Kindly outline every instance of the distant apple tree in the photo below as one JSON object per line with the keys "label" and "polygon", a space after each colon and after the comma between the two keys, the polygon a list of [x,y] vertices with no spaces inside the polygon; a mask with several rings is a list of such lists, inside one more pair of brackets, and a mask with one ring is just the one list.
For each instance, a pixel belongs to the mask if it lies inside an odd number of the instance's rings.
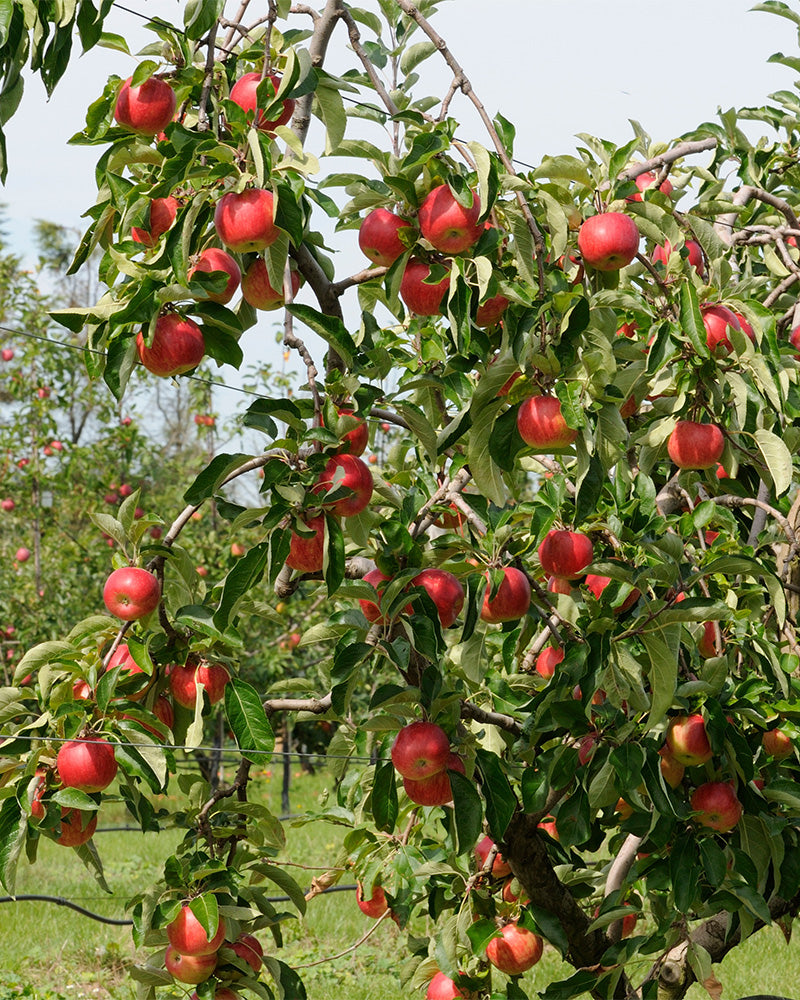
{"label": "distant apple tree", "polygon": [[[188,835],[158,884],[131,902],[135,941],[145,956],[132,972],[144,999],[177,982],[196,985],[198,998],[305,998],[301,976],[280,959],[281,921],[266,891],[278,887],[301,914],[333,872],[308,892],[275,859],[285,840],[280,822],[247,793],[252,766],[271,752],[278,720],[319,718],[334,731],[335,792],[319,814],[350,826],[345,843],[365,908],[380,920],[392,913],[409,939],[404,981],[433,1000],[456,997],[682,997],[696,979],[717,997],[716,963],[745,938],[800,911],[799,663],[800,288],[800,103],[791,89],[660,144],[638,127],[623,146],[582,134],[579,150],[521,170],[513,156],[526,142],[500,112],[492,117],[434,23],[437,3],[383,0],[361,7],[334,0],[321,6],[199,0],[183,5],[183,25],[152,21],[153,43],[99,92],[74,142],[98,147],[98,194],[71,270],[100,254],[98,302],[52,314],[85,348],[87,370],[121,400],[147,370],[179,379],[203,358],[238,368],[245,361],[239,339],[261,310],[281,310],[285,344],[305,373],[292,392],[261,385],[243,420],[264,437],[255,454],[219,452],[187,483],[182,509],[149,511],[168,526],[158,540],[124,507],[114,527],[123,543],[92,582],[97,613],[27,651],[2,695],[0,878],[12,892],[17,858],[44,835],[72,845],[99,870],[90,831],[111,787],[145,829],[153,829],[155,799],[169,787]],[[27,62],[53,87],[65,67],[72,37],[126,51],[123,39],[102,34],[109,5],[6,3],[0,12],[3,121],[13,112]],[[240,677],[243,620],[269,618],[302,595],[325,615],[300,638],[318,662],[301,678],[268,691]],[[210,700],[222,704],[242,759],[231,785],[176,782],[173,745],[201,746]],[[247,550],[197,596],[179,539],[203,506],[211,505]],[[131,564],[159,583],[158,607],[142,616],[134,592],[102,595],[108,571]],[[364,251],[364,266],[340,274],[325,236],[335,225]],[[442,58],[453,75],[443,97],[424,93],[423,68]],[[536,967],[546,941],[573,970],[547,985]],[[484,136],[467,135],[455,116],[465,100],[479,113]],[[180,728],[155,710],[165,695],[187,705]],[[331,45],[349,50],[350,68],[334,76],[325,57]],[[800,11],[777,0],[757,4],[800,28]],[[740,122],[767,124],[778,137],[750,142]],[[329,155],[353,169],[325,171]],[[249,481],[252,503],[231,491]],[[796,74],[797,57],[775,56]]]}

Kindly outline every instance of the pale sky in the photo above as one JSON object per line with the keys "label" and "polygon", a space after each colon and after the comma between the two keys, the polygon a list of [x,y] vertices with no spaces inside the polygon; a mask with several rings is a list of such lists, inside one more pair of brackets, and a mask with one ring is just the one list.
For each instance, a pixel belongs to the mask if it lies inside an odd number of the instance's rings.
{"label": "pale sky", "polygon": [[[546,154],[574,151],[577,132],[586,132],[621,143],[633,136],[627,119],[638,119],[654,139],[667,141],[707,120],[714,120],[718,108],[761,104],[773,90],[793,87],[793,72],[766,59],[777,50],[797,55],[797,36],[790,21],[750,9],[749,0],[522,0],[448,0],[432,20],[467,73],[490,114],[500,111],[517,126],[516,157],[535,165]],[[8,204],[9,233],[14,250],[26,256],[32,254],[28,236],[32,220],[39,218],[82,227],[81,215],[95,200],[93,169],[102,147],[69,147],[66,140],[83,126],[86,107],[100,94],[108,74],[130,75],[138,60],[115,51],[95,49],[72,63],[49,103],[39,79],[29,81],[19,110],[8,126],[9,179],[0,197]],[[116,7],[106,28],[128,37],[132,53],[153,36],[143,28],[142,18]],[[180,0],[119,0],[125,8],[183,23]],[[459,135],[489,144],[465,99],[457,98],[450,113],[463,122]],[[352,232],[334,238],[341,250],[342,274],[364,266]],[[451,76],[441,60],[431,60],[419,69],[433,81],[424,92],[444,95]],[[345,33],[339,30],[330,44],[331,67],[340,66]],[[376,9],[376,0],[360,0],[359,6]],[[267,4],[252,0],[251,12]]]}

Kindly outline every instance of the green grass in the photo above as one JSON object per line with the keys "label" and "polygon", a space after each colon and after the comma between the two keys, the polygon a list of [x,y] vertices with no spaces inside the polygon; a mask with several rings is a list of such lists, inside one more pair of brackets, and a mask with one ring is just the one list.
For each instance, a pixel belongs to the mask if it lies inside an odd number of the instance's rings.
{"label": "green grass", "polygon": [[[135,990],[125,968],[135,958],[129,928],[110,927],[49,903],[20,902],[0,907],[0,1000],[135,1000]],[[323,961],[344,951],[367,931],[372,923],[360,913],[350,892],[342,892],[312,899],[305,919],[284,924],[284,949],[277,956],[294,967],[301,967],[310,1000],[413,1000],[399,982],[399,970],[407,955],[405,937],[391,920],[384,920],[362,946],[332,961]],[[96,912],[113,917],[124,917],[124,901],[160,876],[163,860],[180,838],[176,830],[157,835],[128,832],[98,833],[95,838],[114,895],[106,896],[72,851],[43,839],[37,864],[20,863],[17,891],[69,898]],[[723,1000],[763,993],[800,998],[800,954],[796,943],[787,946],[779,928],[763,930],[735,951],[715,970],[724,987]],[[344,829],[321,822],[295,827],[287,823],[287,846],[281,860],[332,868],[337,861]],[[570,974],[553,949],[547,947],[542,962],[524,977],[524,985],[532,997],[554,979]],[[291,791],[293,812],[312,806],[330,780],[323,772],[312,777],[295,770]],[[260,775],[258,789],[274,813],[280,812],[280,770]],[[100,826],[124,825],[129,822],[121,806],[104,805]],[[688,994],[690,1000],[700,1000],[708,995],[696,984]],[[312,875],[297,868],[295,875],[304,886]]]}

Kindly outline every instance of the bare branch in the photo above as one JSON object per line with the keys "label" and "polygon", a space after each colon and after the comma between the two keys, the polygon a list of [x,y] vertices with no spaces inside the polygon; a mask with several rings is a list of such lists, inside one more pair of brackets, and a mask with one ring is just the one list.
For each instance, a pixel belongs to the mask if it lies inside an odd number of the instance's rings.
{"label": "bare branch", "polygon": [[461,717],[497,727],[518,736],[522,731],[522,725],[513,717],[483,709],[469,701],[461,701]]}
{"label": "bare branch", "polygon": [[354,51],[360,60],[376,91],[390,115],[394,116],[398,114],[399,110],[386,90],[376,68],[367,55],[361,44],[361,36],[357,24],[348,10],[344,8],[341,13],[342,18],[348,27],[350,43]]}
{"label": "bare branch", "polygon": [[[337,22],[342,16],[344,7],[343,0],[327,0],[324,10],[314,22],[314,32],[309,44],[309,51],[312,67],[317,68],[322,66],[326,54],[329,41]],[[314,94],[311,92],[298,99],[292,122],[292,127],[302,144],[304,144],[311,121],[311,110]]]}
{"label": "bare branch", "polygon": [[715,148],[718,140],[712,138],[701,140],[680,143],[661,154],[646,161],[634,164],[622,171],[619,175],[619,180],[633,180],[638,176],[649,171],[667,166],[684,157]]}
{"label": "bare branch", "polygon": [[377,267],[363,270],[347,278],[341,280],[332,284],[331,288],[334,294],[339,296],[349,288],[383,276],[388,272],[389,267]]}

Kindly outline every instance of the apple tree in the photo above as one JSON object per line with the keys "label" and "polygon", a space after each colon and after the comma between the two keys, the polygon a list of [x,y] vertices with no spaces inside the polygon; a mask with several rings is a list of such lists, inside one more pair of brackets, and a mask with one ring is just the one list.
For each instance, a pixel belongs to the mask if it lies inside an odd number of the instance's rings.
{"label": "apple tree", "polygon": [[[98,147],[98,194],[71,269],[100,252],[98,302],[53,313],[87,348],[88,370],[121,399],[146,369],[178,380],[203,358],[237,367],[245,361],[239,340],[261,311],[283,309],[284,341],[305,372],[291,393],[263,387],[243,419],[264,438],[256,454],[219,453],[185,486],[183,510],[156,512],[171,525],[156,545],[121,515],[127,546],[112,568],[136,564],[158,605],[135,610],[138,583],[101,606],[106,573],[96,580],[97,613],[25,654],[15,681],[33,671],[35,685],[5,689],[0,875],[11,890],[17,856],[45,835],[73,845],[99,871],[90,825],[112,786],[145,829],[158,824],[153,801],[168,787],[181,791],[186,839],[154,888],[131,902],[142,998],[176,981],[197,984],[197,996],[305,997],[300,976],[280,959],[281,922],[264,886],[280,886],[300,914],[314,901],[274,859],[285,841],[279,821],[247,793],[251,767],[272,749],[274,725],[286,714],[330,723],[336,755],[375,758],[369,772],[339,760],[327,816],[346,825],[349,862],[380,920],[391,912],[408,935],[407,982],[429,996],[529,997],[545,940],[574,970],[544,996],[681,997],[695,979],[716,991],[714,967],[738,942],[800,909],[798,758],[798,352],[800,106],[793,91],[689,130],[673,143],[654,142],[639,126],[623,146],[583,134],[577,155],[552,156],[525,173],[514,165],[515,125],[488,112],[435,23],[436,3],[384,0],[362,7],[330,0],[318,9],[281,0],[240,4],[234,16],[220,0],[184,4],[183,24],[158,23],[131,76],[109,79],[73,141]],[[301,637],[318,661],[302,682],[261,691],[240,676],[243,619],[269,615],[304,593],[326,614]],[[209,504],[251,542],[226,575],[197,599],[178,543],[196,512]],[[234,782],[211,790],[202,779],[174,781],[176,747],[198,747],[209,702],[222,704],[242,758]],[[22,34],[57,30],[51,9],[14,4],[15,51],[6,25],[4,60],[25,61]],[[123,638],[148,678],[145,698],[121,715],[112,700],[130,681],[115,655]],[[364,267],[341,274],[327,245],[334,225],[365,253]],[[179,687],[189,708],[180,727],[152,714],[162,691]],[[125,47],[101,32],[105,8],[71,4],[96,42]],[[453,76],[444,97],[425,93],[424,68],[442,58]],[[486,133],[465,137],[455,116],[461,101],[472,102]],[[39,45],[34,68],[53,74],[66,56]],[[60,767],[61,746],[89,757],[84,774]],[[384,460],[371,466],[361,455],[390,427]],[[773,0],[758,5],[800,28],[800,12]],[[769,125],[775,137],[752,144],[741,122]],[[327,54],[349,46],[349,69],[332,73]],[[94,700],[69,696],[75,677],[91,680]],[[239,503],[233,488],[251,480],[259,499]]]}

